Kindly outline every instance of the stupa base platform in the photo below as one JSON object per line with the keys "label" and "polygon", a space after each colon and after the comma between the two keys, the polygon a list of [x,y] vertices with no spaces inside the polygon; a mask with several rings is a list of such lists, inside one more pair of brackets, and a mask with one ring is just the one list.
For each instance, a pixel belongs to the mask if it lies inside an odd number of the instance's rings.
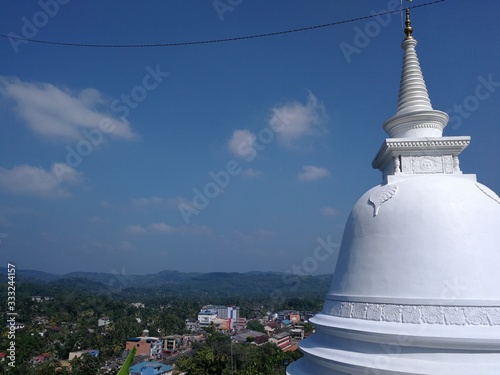
{"label": "stupa base platform", "polygon": [[492,326],[424,324],[409,324],[337,317],[319,313],[310,321],[316,326],[316,333],[300,343],[300,348],[305,357],[290,365],[287,370],[287,375],[376,375],[415,374],[458,375],[500,375],[500,326]]}

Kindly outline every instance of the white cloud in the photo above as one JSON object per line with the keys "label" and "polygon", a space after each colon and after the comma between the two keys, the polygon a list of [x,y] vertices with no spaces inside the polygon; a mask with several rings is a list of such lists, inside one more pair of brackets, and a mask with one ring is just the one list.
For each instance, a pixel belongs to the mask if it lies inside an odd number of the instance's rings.
{"label": "white cloud", "polygon": [[142,226],[138,225],[130,225],[126,227],[126,231],[129,233],[134,234],[143,234],[147,232],[146,228]]}
{"label": "white cloud", "polygon": [[260,238],[264,238],[276,235],[274,231],[261,228],[258,231],[258,235]]}
{"label": "white cloud", "polygon": [[76,184],[81,180],[82,174],[64,163],[53,163],[51,170],[47,171],[42,168],[25,165],[16,166],[10,170],[0,167],[0,188],[15,194],[50,198],[63,198],[71,196],[70,192],[67,190],[67,186]]}
{"label": "white cloud", "polygon": [[339,215],[339,213],[340,213],[338,209],[331,207],[324,206],[326,207],[322,207],[320,211],[326,217],[333,217]]}
{"label": "white cloud", "polygon": [[255,147],[256,136],[248,130],[235,130],[228,144],[229,149],[231,153],[237,157],[242,158],[249,158],[255,155],[256,152]]}
{"label": "white cloud", "polygon": [[108,243],[97,240],[93,241],[89,241],[91,242],[87,245],[91,248],[96,249],[100,251],[112,251],[116,248],[113,245]]}
{"label": "white cloud", "polygon": [[104,208],[110,208],[112,207],[110,203],[107,201],[103,200],[102,202],[101,200],[101,207]]}
{"label": "white cloud", "polygon": [[106,131],[115,137],[125,139],[134,139],[138,137],[132,131],[129,123],[124,118],[119,119],[108,110],[103,110],[111,104],[111,99],[105,98],[95,89],[90,88],[82,90],[76,95],[65,89],[61,89],[49,83],[34,83],[22,81],[15,77],[0,77],[0,93],[3,97],[14,101],[16,113],[33,132],[53,139],[74,140],[83,138],[81,131],[101,127],[101,130]]}
{"label": "white cloud", "polygon": [[132,202],[134,206],[139,207],[143,207],[162,204],[165,200],[164,198],[156,197],[150,197],[152,198],[147,198],[133,199],[133,201]]}
{"label": "white cloud", "polygon": [[88,217],[87,220],[89,223],[99,225],[103,223],[104,223],[104,219],[100,217],[96,216],[91,216],[93,217]]}
{"label": "white cloud", "polygon": [[154,196],[149,198],[145,198],[133,199],[132,202],[133,206],[139,208],[155,207],[177,209],[178,205],[182,203],[187,203],[185,204],[191,203],[186,199],[180,196],[173,198],[165,198]]}
{"label": "white cloud", "polygon": [[119,249],[125,251],[131,251],[135,250],[135,247],[132,242],[128,241],[122,241],[118,246]]}
{"label": "white cloud", "polygon": [[272,130],[276,132],[278,140],[282,143],[289,145],[303,136],[307,136],[321,134],[325,132],[323,124],[327,118],[326,110],[323,105],[313,94],[309,92],[307,103],[303,104],[295,101],[289,102],[280,107],[276,107],[272,109],[272,114],[269,123]]}
{"label": "white cloud", "polygon": [[126,231],[131,234],[138,235],[149,233],[171,234],[176,233],[187,235],[204,235],[213,233],[209,227],[196,225],[182,226],[174,227],[162,222],[158,223],[153,223],[146,226],[138,225],[130,225],[126,227]]}
{"label": "white cloud", "polygon": [[260,228],[256,231],[247,232],[237,231],[232,231],[232,240],[236,240],[239,247],[242,243],[253,247],[266,242],[271,238],[275,236],[275,232],[273,230],[262,228]]}
{"label": "white cloud", "polygon": [[182,234],[191,235],[207,235],[212,234],[212,230],[210,227],[203,225],[198,225],[193,224],[189,225],[186,225],[175,228],[175,231]]}
{"label": "white cloud", "polygon": [[243,177],[249,179],[257,178],[261,176],[262,176],[262,172],[259,170],[257,170],[252,168],[248,168],[243,171]]}
{"label": "white cloud", "polygon": [[163,223],[154,223],[150,225],[151,230],[158,233],[170,233],[174,230],[173,229],[170,225]]}
{"label": "white cloud", "polygon": [[299,180],[304,181],[311,181],[326,177],[330,175],[330,173],[326,168],[314,166],[312,165],[307,165],[309,166],[304,166],[302,171],[298,173],[298,176]]}

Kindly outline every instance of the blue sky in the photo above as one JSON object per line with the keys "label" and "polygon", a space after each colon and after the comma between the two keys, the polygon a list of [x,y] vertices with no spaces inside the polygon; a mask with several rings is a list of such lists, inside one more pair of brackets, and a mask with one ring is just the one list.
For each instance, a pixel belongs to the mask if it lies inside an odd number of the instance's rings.
{"label": "blue sky", "polygon": [[[371,161],[384,140],[383,121],[395,114],[402,58],[402,26],[399,12],[340,25],[269,37],[223,43],[157,48],[94,48],[61,46],[0,39],[1,66],[0,75],[0,250],[3,262],[12,261],[20,268],[53,272],[90,271],[141,274],[170,269],[185,271],[289,271],[317,273],[333,273],[336,251],[349,210],[364,191],[381,182],[381,174],[371,168]],[[287,30],[351,19],[398,8],[399,1],[261,0],[171,1],[44,1],[4,2],[0,16],[1,33],[42,40],[86,44],[137,44],[185,42],[228,38]],[[500,189],[500,105],[500,50],[497,43],[499,2],[448,1],[412,10],[414,36],[418,41],[417,51],[434,108],[448,112],[451,118],[445,136],[470,135],[473,143],[460,155],[463,173],[476,173],[479,180],[498,193]]]}

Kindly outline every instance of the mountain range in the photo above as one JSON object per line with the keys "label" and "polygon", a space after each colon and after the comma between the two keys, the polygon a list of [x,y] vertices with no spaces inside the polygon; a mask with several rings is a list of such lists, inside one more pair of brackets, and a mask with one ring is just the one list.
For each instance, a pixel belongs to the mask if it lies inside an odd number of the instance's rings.
{"label": "mountain range", "polygon": [[[39,284],[61,285],[72,286],[82,290],[94,292],[146,289],[160,290],[167,294],[174,295],[199,294],[199,293],[223,296],[236,295],[265,295],[276,294],[290,296],[302,295],[315,296],[324,296],[328,290],[331,280],[331,275],[298,275],[287,273],[254,271],[245,273],[227,272],[198,273],[194,272],[181,272],[173,270],[166,270],[154,274],[140,275],[127,274],[125,271],[108,273],[84,272],[73,272],[60,275],[34,270],[16,270],[16,282],[27,282]],[[5,282],[7,273],[7,268],[0,268],[1,277]]]}

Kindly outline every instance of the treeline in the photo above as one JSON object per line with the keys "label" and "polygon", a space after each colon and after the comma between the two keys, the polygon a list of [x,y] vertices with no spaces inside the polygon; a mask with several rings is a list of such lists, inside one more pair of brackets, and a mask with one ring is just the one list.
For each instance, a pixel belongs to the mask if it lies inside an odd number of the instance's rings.
{"label": "treeline", "polygon": [[[155,295],[159,297],[172,296],[187,298],[197,298],[201,296],[216,297],[220,298],[241,296],[246,297],[270,297],[275,299],[304,296],[323,296],[327,293],[331,280],[331,275],[323,275],[315,276],[266,272],[230,273],[186,273],[175,271],[163,271],[155,274],[143,275],[114,274],[94,273],[73,273],[65,275],[56,275],[34,271],[28,271],[18,270],[18,281],[32,281],[45,286],[63,287],[70,286],[85,292],[91,292],[95,294],[114,295],[123,292],[135,294],[147,290],[149,295]],[[0,275],[6,275],[6,270],[0,267]]]}

